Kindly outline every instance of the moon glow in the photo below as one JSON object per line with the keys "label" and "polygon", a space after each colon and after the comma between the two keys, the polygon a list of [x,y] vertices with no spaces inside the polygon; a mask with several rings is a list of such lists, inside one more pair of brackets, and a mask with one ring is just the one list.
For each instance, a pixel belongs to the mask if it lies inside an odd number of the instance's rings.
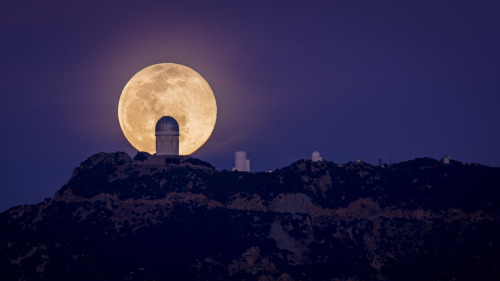
{"label": "moon glow", "polygon": [[155,124],[163,116],[172,116],[178,123],[180,128],[179,145],[179,155],[191,155],[208,140],[214,128],[217,115],[217,108],[214,95],[209,85],[202,76],[192,69],[182,65],[170,63],[162,63],[147,67],[138,72],[128,81],[121,94],[118,107],[118,117],[121,128],[128,141],[139,151],[144,151],[152,154],[156,152],[155,135]]}

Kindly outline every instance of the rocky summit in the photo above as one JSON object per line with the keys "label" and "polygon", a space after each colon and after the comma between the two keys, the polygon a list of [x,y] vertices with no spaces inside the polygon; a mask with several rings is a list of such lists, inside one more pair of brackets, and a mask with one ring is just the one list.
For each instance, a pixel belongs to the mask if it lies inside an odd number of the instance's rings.
{"label": "rocky summit", "polygon": [[170,157],[138,153],[132,160],[126,152],[94,154],[74,170],[72,177],[53,197],[35,205],[16,206],[0,214],[0,280],[313,280],[500,280],[500,169],[453,161],[448,165],[428,157],[390,165],[373,166],[362,162],[341,164],[325,161],[300,160],[286,167],[269,172],[256,173],[220,171],[203,161],[188,156]]}

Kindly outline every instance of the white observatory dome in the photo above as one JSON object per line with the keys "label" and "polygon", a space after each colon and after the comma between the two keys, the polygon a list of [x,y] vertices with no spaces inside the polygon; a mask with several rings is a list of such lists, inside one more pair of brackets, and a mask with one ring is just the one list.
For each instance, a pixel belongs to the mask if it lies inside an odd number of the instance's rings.
{"label": "white observatory dome", "polygon": [[157,122],[155,128],[155,134],[156,136],[165,135],[179,135],[179,126],[176,120],[173,118],[169,116],[162,116]]}
{"label": "white observatory dome", "polygon": [[321,157],[319,152],[318,151],[314,151],[312,154],[312,158],[311,159],[313,162],[322,161],[322,157]]}
{"label": "white observatory dome", "polygon": [[156,145],[156,155],[179,155],[179,126],[176,120],[169,116],[162,116],[157,122],[155,127]]}

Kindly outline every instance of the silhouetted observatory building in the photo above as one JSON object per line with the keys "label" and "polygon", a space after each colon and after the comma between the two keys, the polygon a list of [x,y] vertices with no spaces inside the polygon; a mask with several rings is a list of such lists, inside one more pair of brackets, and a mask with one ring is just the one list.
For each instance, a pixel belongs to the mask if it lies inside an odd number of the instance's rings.
{"label": "silhouetted observatory building", "polygon": [[156,155],[179,155],[179,126],[177,121],[173,118],[169,116],[162,116],[157,122],[155,127],[156,145]]}

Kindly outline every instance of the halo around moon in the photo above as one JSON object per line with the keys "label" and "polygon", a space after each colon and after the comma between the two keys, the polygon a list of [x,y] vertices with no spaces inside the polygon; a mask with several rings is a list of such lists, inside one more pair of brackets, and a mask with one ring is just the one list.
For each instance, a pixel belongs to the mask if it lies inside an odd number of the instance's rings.
{"label": "halo around moon", "polygon": [[147,67],[138,72],[128,81],[121,94],[118,107],[118,115],[121,128],[128,141],[139,151],[144,151],[152,154],[156,152],[155,135],[155,124],[163,116],[172,116],[178,123],[180,128],[179,145],[179,155],[190,155],[202,146],[209,138],[214,128],[217,115],[217,109],[215,97],[209,85],[202,76],[190,68],[182,65],[170,63],[162,63]]}

